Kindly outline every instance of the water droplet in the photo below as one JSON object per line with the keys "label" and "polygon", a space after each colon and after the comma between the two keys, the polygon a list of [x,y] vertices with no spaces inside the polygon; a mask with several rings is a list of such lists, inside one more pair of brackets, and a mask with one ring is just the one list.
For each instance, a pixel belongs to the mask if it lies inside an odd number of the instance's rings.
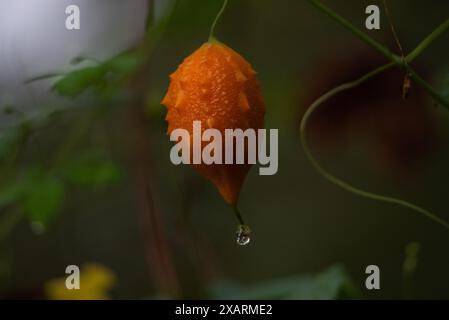
{"label": "water droplet", "polygon": [[239,225],[236,232],[236,240],[237,244],[242,246],[246,245],[250,242],[251,238],[251,229],[246,225]]}

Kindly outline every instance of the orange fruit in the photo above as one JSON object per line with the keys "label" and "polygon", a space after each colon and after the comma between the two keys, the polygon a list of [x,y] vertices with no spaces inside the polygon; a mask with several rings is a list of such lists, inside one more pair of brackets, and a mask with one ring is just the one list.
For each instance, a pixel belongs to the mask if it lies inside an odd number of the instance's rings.
{"label": "orange fruit", "polygon": [[[178,128],[182,128],[190,132],[190,139],[193,140],[193,120],[201,121],[201,128],[202,132],[210,127],[221,131],[223,150],[222,155],[224,160],[224,130],[238,128],[245,130],[249,128],[260,129],[264,127],[264,120],[265,108],[256,74],[251,65],[235,51],[223,44],[215,42],[204,44],[192,54],[186,58],[174,73],[170,75],[171,79],[167,94],[161,103],[167,107],[168,134]],[[198,171],[215,185],[226,202],[231,205],[236,205],[243,182],[251,166],[250,164],[237,164],[232,164],[192,164]],[[210,142],[202,142],[203,147]],[[245,143],[245,155],[248,147]],[[191,140],[190,146],[194,145]]]}

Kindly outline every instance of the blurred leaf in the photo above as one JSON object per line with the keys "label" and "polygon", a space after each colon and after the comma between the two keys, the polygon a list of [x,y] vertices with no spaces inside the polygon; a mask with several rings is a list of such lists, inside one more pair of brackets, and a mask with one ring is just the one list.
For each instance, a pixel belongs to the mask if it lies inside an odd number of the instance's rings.
{"label": "blurred leaf", "polygon": [[12,184],[5,188],[0,190],[0,208],[2,208],[12,204],[13,203],[17,201],[24,196],[28,189],[29,184],[26,181],[20,180]]}
{"label": "blurred leaf", "polygon": [[[152,25],[146,37],[147,39],[151,39],[151,43],[146,43],[147,50],[138,50],[126,51],[94,67],[89,67],[73,71],[67,74],[53,86],[53,91],[63,96],[70,98],[74,98],[89,88],[94,86],[98,88],[100,92],[112,93],[107,85],[106,76],[111,74],[112,84],[115,85],[120,84],[120,80],[129,74],[137,70],[142,64],[150,51],[148,48],[152,49],[164,30],[170,19],[172,11],[177,2],[172,0],[162,16],[155,25]],[[85,60],[85,57],[76,57],[70,62],[75,65]]]}
{"label": "blurred leaf", "polygon": [[143,61],[143,57],[135,52],[126,52],[115,57],[104,64],[110,71],[118,73],[125,75],[133,72],[137,70],[141,65]]}
{"label": "blurred leaf", "polygon": [[[133,72],[139,68],[143,60],[141,55],[135,52],[125,52],[105,62],[98,65],[84,68],[73,71],[67,74],[53,86],[53,91],[54,91],[63,96],[70,98],[75,98],[89,88],[92,87],[104,88],[106,77],[109,73],[115,79],[121,79],[128,74]],[[78,63],[86,59],[79,57],[72,60],[73,63]]]}
{"label": "blurred leaf", "polygon": [[31,221],[36,222],[44,226],[46,226],[54,216],[56,212],[61,206],[64,194],[64,186],[57,178],[43,176],[41,179],[34,181],[33,188],[25,198],[24,200],[23,209],[24,213],[29,217]]}
{"label": "blurred leaf", "polygon": [[15,204],[21,204],[21,208],[24,214],[33,222],[45,227],[52,219],[56,211],[60,208],[64,194],[64,187],[61,181],[55,177],[47,175],[39,169],[34,167],[26,169],[25,173],[21,175],[9,183],[5,188],[0,190],[0,208]]}
{"label": "blurred leaf", "polygon": [[3,114],[8,115],[14,114],[16,111],[16,109],[14,105],[8,104],[6,105],[1,106],[1,110]]}
{"label": "blurred leaf", "polygon": [[351,297],[355,296],[355,291],[347,274],[341,266],[334,266],[321,273],[312,275],[306,275],[286,278],[273,280],[251,286],[243,286],[230,281],[221,281],[213,283],[209,288],[210,298],[217,299],[286,299],[290,300],[303,299],[316,299],[325,300]]}
{"label": "blurred leaf", "polygon": [[18,148],[20,144],[24,142],[31,131],[31,125],[28,121],[24,121],[17,125],[12,126],[7,128],[0,129],[0,162],[7,160],[14,152]]}
{"label": "blurred leaf", "polygon": [[74,98],[85,91],[87,89],[103,79],[107,71],[102,65],[95,67],[89,67],[74,71],[67,74],[60,80],[54,85],[52,89],[59,94],[70,98]]}
{"label": "blurred leaf", "polygon": [[20,128],[16,127],[10,127],[12,128],[5,129],[0,131],[0,161],[4,161],[12,151],[17,144],[20,140],[21,136],[21,132]]}
{"label": "blurred leaf", "polygon": [[25,173],[18,177],[13,181],[9,182],[6,187],[0,189],[0,208],[2,208],[12,204],[18,201],[24,197],[33,187],[35,177],[37,173],[35,168],[31,168],[33,169],[28,169]]}
{"label": "blurred leaf", "polygon": [[64,175],[71,183],[89,186],[103,186],[111,184],[118,181],[121,176],[121,170],[118,164],[108,159],[101,158],[97,155],[85,155],[78,158],[69,163],[64,170]]}

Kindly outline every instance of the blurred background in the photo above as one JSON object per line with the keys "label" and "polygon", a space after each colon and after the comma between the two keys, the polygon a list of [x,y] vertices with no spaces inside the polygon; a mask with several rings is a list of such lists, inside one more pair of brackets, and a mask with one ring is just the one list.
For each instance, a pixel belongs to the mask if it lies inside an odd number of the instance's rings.
{"label": "blurred background", "polygon": [[[273,176],[259,176],[253,167],[240,194],[239,207],[254,232],[251,244],[242,248],[235,243],[236,218],[213,186],[189,166],[173,166],[168,156],[172,145],[166,135],[165,109],[160,103],[168,87],[169,76],[186,57],[207,40],[210,26],[222,4],[222,0],[90,1],[41,0],[39,6],[28,1],[2,0],[0,10],[0,298],[81,298],[143,299],[164,298],[221,298],[326,299],[349,298],[392,299],[408,298],[449,299],[449,258],[446,253],[449,231],[419,214],[403,208],[359,198],[329,183],[315,172],[306,159],[299,140],[299,122],[305,110],[317,98],[338,84],[355,79],[388,61],[305,1],[231,0],[216,29],[217,38],[244,56],[258,73],[266,104],[265,127],[279,129],[279,172]],[[449,176],[449,112],[436,104],[414,83],[406,100],[402,98],[403,75],[394,68],[355,89],[342,94],[323,105],[311,118],[308,135],[314,154],[329,171],[363,189],[407,199],[449,220],[448,190],[446,186]],[[408,53],[449,15],[448,1],[386,1],[404,51]],[[449,99],[448,32],[431,45],[412,65],[443,95]],[[365,7],[376,3],[381,9],[381,30],[366,32],[398,53],[384,10],[383,1],[322,1],[365,31]],[[81,290],[69,294],[63,289],[66,266],[73,264],[81,267]],[[78,4],[81,11],[81,31],[65,30],[66,5]],[[369,291],[365,289],[365,267],[378,264],[381,272],[381,289]]]}

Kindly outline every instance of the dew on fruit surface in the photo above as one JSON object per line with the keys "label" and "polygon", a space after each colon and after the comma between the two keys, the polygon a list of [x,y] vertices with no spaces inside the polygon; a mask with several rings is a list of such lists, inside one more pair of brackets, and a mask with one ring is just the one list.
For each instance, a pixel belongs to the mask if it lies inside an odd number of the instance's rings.
{"label": "dew on fruit surface", "polygon": [[251,229],[246,225],[239,225],[236,232],[236,241],[238,245],[244,246],[250,243],[251,239]]}

